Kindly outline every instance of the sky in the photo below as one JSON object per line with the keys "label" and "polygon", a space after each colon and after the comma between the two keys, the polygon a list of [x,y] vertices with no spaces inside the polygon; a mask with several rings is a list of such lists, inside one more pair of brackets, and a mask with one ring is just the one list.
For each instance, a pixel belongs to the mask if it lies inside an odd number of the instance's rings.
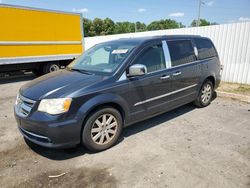
{"label": "sky", "polygon": [[[189,26],[193,19],[197,19],[198,15],[198,4],[199,0],[0,0],[1,3],[26,6],[38,8],[76,12],[81,12],[85,18],[93,19],[97,17],[102,18],[108,17],[115,21],[129,21],[133,22],[138,21],[148,24],[154,20],[165,19],[174,19],[179,22],[182,22],[184,25]],[[201,18],[207,19],[208,21],[220,23],[220,24],[237,22],[242,21],[250,21],[250,0],[202,0],[201,13]]]}

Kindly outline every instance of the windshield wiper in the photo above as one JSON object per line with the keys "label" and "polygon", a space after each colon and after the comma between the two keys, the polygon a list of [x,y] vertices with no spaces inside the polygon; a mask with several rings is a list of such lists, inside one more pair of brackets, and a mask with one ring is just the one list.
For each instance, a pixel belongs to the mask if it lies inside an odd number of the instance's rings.
{"label": "windshield wiper", "polygon": [[91,75],[94,74],[88,71],[83,69],[71,68],[69,70],[75,71],[85,74]]}

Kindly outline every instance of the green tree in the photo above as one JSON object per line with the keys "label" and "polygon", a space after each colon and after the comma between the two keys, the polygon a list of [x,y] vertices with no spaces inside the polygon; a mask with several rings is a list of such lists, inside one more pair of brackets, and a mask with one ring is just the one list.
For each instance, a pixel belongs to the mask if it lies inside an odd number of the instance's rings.
{"label": "green tree", "polygon": [[139,32],[147,31],[147,27],[145,23],[137,22],[136,23],[136,31]]}
{"label": "green tree", "polygon": [[104,25],[103,20],[99,18],[95,18],[93,21],[93,29],[95,33],[94,35],[99,35],[97,36],[102,35]]}
{"label": "green tree", "polygon": [[114,21],[109,18],[107,18],[103,20],[103,28],[102,35],[107,35],[114,34],[115,29],[115,25]]}
{"label": "green tree", "polygon": [[[200,19],[200,23],[199,26],[203,26],[216,25],[216,23],[215,22],[211,23],[205,19]],[[198,22],[197,20],[193,20],[191,24],[192,28],[193,27],[197,26]]]}
{"label": "green tree", "polygon": [[180,27],[179,23],[174,20],[168,19],[164,20],[155,21],[151,22],[147,27],[147,28],[149,31],[156,30],[171,29],[178,28]]}
{"label": "green tree", "polygon": [[117,22],[115,25],[115,34],[128,33],[135,32],[135,24],[130,22]]}
{"label": "green tree", "polygon": [[164,29],[163,24],[164,20],[159,20],[161,21],[154,21],[150,23],[147,27],[147,30],[151,31],[154,30],[160,30]]}
{"label": "green tree", "polygon": [[[117,22],[115,23],[112,19],[108,18],[106,18],[103,20],[99,18],[95,18],[93,21],[85,18],[83,18],[84,30],[84,35],[87,37],[105,35],[129,33],[135,32],[135,28],[137,32],[139,32],[157,30],[158,30],[180,28],[186,27],[180,22],[176,22],[175,20],[169,19],[154,21],[147,25],[145,23],[139,22],[134,23],[126,21],[124,22]],[[210,22],[204,19],[200,19],[201,23],[200,26],[211,25],[217,25],[217,23],[215,22]],[[193,26],[196,26],[196,20],[192,20],[194,21],[190,24]]]}
{"label": "green tree", "polygon": [[92,21],[88,19],[84,18],[83,19],[83,24],[84,32],[84,36],[87,37],[91,36],[91,33],[90,35],[91,31]]}
{"label": "green tree", "polygon": [[93,26],[93,21],[89,31],[89,35],[90,37],[95,36],[97,36],[94,25]]}
{"label": "green tree", "polygon": [[165,27],[166,29],[170,29],[179,28],[180,27],[179,23],[174,20],[168,19],[166,19],[165,22]]}

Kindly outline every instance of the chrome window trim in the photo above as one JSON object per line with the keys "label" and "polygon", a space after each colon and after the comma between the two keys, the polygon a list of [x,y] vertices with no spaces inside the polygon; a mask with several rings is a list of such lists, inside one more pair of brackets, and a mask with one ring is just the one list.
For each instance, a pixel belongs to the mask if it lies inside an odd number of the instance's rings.
{"label": "chrome window trim", "polygon": [[167,42],[165,41],[167,40],[163,40],[162,42],[162,46],[164,54],[165,59],[166,69],[167,69],[171,68],[172,64],[171,66],[171,61],[170,54]]}
{"label": "chrome window trim", "polygon": [[171,69],[169,70],[176,68],[180,68],[185,66],[186,65],[191,65],[199,62],[201,60],[198,60],[188,63],[176,66],[171,67]]}
{"label": "chrome window trim", "polygon": [[[198,60],[198,51],[196,46],[193,47],[194,49],[194,53],[197,58],[197,60],[195,61],[180,65],[176,66],[172,66],[172,63],[170,54],[168,46],[167,41],[176,41],[189,40],[192,44],[192,39],[166,39],[162,40],[162,46],[164,54],[166,66],[166,68],[157,70],[158,71],[151,72],[146,74],[145,76],[149,75],[162,71],[166,70],[170,70],[170,71],[175,68],[179,68],[183,67],[187,65],[191,65],[199,62],[203,60]],[[124,80],[124,74],[123,76],[124,72],[119,79],[116,81],[122,81],[127,79],[127,76]],[[215,57],[213,57],[205,59],[208,60],[213,58]],[[167,60],[168,61],[169,59],[169,64],[168,64]],[[193,46],[193,44],[191,45]],[[126,77],[126,74],[125,75]]]}
{"label": "chrome window trim", "polygon": [[167,43],[169,41],[173,42],[171,41],[190,41],[192,46],[193,46],[194,54],[196,58],[196,61],[191,62],[176,66],[172,66],[172,61],[170,57],[171,63],[171,68],[174,68],[184,66],[190,64],[196,63],[198,60],[198,51],[196,47],[196,46],[193,45],[192,39],[170,39],[168,40],[167,38]]}
{"label": "chrome window trim", "polygon": [[199,84],[195,84],[188,86],[184,88],[170,92],[162,95],[158,96],[142,101],[135,103],[134,106],[142,105],[143,104],[154,101],[155,100],[161,99],[161,98],[172,95],[179,92],[192,88],[198,85]]}
{"label": "chrome window trim", "polygon": [[[169,68],[162,69],[152,72],[146,74],[145,76],[149,75],[150,76],[152,74],[162,71],[167,70],[171,71],[173,69],[177,68],[181,68],[188,65],[188,66],[194,64],[201,62],[201,61],[213,59],[215,57],[212,57],[207,59],[201,60],[196,60],[196,61],[185,64],[180,65]],[[116,81],[123,81],[123,79],[121,77],[124,75],[120,75],[122,76]]]}
{"label": "chrome window trim", "polygon": [[196,46],[194,46],[194,52],[197,59],[198,59],[198,50]]}
{"label": "chrome window trim", "polygon": [[124,72],[117,81],[118,82],[122,81],[127,80],[126,72]]}
{"label": "chrome window trim", "polygon": [[191,65],[205,60],[209,60],[214,58],[215,57],[211,57],[206,59],[200,60],[198,60],[188,63],[176,66],[170,68],[170,70],[174,68],[177,68],[182,67],[186,65]]}
{"label": "chrome window trim", "polygon": [[[162,71],[169,69],[169,67],[168,69],[166,65],[166,68],[161,69],[151,72],[145,74],[145,76],[149,75]],[[166,62],[166,57],[163,45],[163,43],[165,41],[166,43],[167,46],[167,42],[164,40],[163,41],[162,39],[161,46],[162,44],[162,49],[164,54],[165,64]],[[150,46],[148,46],[144,49],[146,49]],[[171,58],[170,60],[170,65],[171,63]],[[170,59],[170,55],[169,53],[169,57]],[[160,44],[159,42],[158,46]],[[168,50],[168,45],[167,48]],[[153,45],[155,45],[154,43]]]}

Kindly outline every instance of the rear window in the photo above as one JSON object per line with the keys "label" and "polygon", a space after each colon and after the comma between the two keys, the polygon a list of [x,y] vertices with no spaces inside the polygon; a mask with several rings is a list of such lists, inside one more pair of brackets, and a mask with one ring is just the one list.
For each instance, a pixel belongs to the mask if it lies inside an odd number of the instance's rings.
{"label": "rear window", "polygon": [[174,41],[167,41],[171,59],[172,67],[185,64],[192,62],[196,60],[196,55],[195,57],[194,49],[190,40],[178,40]]}
{"label": "rear window", "polygon": [[211,41],[207,39],[196,39],[198,38],[194,39],[197,47],[198,53],[198,59],[202,60],[203,59],[209,58],[217,56],[217,53]]}

